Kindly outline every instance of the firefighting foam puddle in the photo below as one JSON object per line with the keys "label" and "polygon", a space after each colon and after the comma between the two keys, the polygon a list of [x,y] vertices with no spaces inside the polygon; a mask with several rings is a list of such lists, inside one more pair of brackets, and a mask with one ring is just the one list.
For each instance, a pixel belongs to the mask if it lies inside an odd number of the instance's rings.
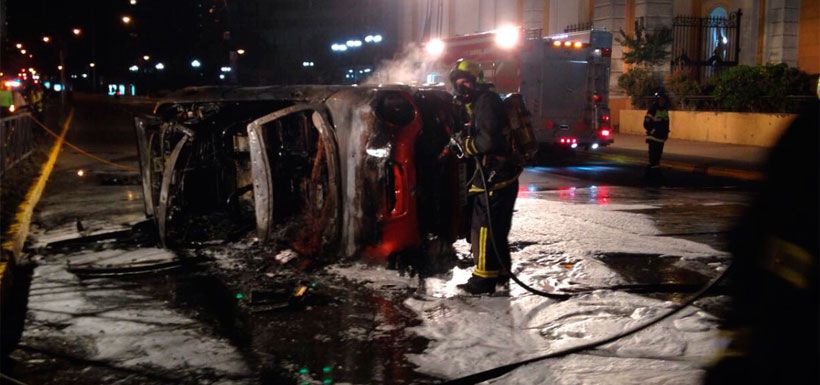
{"label": "firefighting foam puddle", "polygon": [[[209,377],[217,381],[232,379],[233,383],[246,383],[251,374],[241,355],[227,339],[215,337],[198,322],[165,305],[163,301],[134,290],[121,281],[106,279],[80,279],[66,270],[65,263],[44,262],[34,270],[30,292],[26,325],[23,340],[27,348],[47,354],[80,354],[90,360],[107,364],[115,368],[128,368],[149,377],[168,371],[175,378],[210,373]],[[156,252],[149,248],[144,254],[149,257]],[[63,347],[70,347],[71,351],[62,353]],[[138,257],[136,252],[131,252],[131,257]]]}
{"label": "firefighting foam puddle", "polygon": [[[466,280],[471,270],[456,268],[450,276],[427,279],[424,298],[409,298],[403,304],[417,313],[422,323],[411,331],[431,341],[424,353],[408,356],[419,372],[444,378],[454,378],[601,339],[636,326],[674,307],[673,302],[617,291],[593,289],[628,283],[627,279],[602,260],[602,256],[616,253],[673,258],[682,264],[704,261],[698,265],[713,266],[710,276],[718,274],[727,255],[707,245],[681,239],[656,236],[662,233],[648,215],[634,212],[654,208],[646,205],[584,205],[539,199],[519,198],[510,239],[513,249],[514,269],[523,281],[562,290],[583,292],[566,301],[559,302],[531,295],[513,283],[508,297],[459,297],[455,285]],[[559,384],[698,384],[704,361],[718,350],[717,318],[696,307],[689,307],[674,317],[637,334],[590,352],[542,362],[516,370],[496,381],[506,384],[554,383]],[[331,269],[335,273],[365,283],[376,290],[399,285],[416,286],[416,281],[383,269],[356,265],[351,267]],[[461,240],[455,245],[459,254],[469,254],[469,244]]]}

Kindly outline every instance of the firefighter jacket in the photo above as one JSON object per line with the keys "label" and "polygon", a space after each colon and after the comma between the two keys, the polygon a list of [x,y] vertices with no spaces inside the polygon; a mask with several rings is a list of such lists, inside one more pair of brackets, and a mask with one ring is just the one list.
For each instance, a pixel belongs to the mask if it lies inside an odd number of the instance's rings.
{"label": "firefighter jacket", "polygon": [[[515,182],[522,171],[522,167],[514,161],[509,129],[509,122],[506,109],[499,95],[491,90],[483,89],[478,92],[473,102],[467,106],[471,119],[467,137],[464,141],[464,154],[471,157],[478,157],[483,166],[486,180],[491,190],[496,190],[510,185]],[[470,192],[476,192],[484,191],[484,183],[477,169],[471,181]]]}
{"label": "firefighter jacket", "polygon": [[649,108],[645,117],[643,126],[646,131],[647,141],[665,142],[669,135],[670,130],[669,111],[666,109],[662,109],[655,105],[654,105]]}

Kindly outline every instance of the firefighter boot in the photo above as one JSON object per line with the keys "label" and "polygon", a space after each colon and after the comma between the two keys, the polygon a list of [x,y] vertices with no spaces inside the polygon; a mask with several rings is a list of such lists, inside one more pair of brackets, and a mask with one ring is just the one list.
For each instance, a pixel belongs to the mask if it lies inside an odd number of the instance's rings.
{"label": "firefighter boot", "polygon": [[496,278],[485,278],[473,275],[469,279],[466,283],[457,285],[458,288],[468,293],[476,295],[485,294],[494,294],[496,287]]}

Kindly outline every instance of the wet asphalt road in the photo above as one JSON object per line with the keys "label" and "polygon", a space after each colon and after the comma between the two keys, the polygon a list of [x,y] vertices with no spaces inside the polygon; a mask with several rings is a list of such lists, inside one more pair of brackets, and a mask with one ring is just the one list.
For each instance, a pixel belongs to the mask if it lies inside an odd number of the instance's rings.
{"label": "wet asphalt road", "polygon": [[[289,276],[280,284],[261,289],[247,282],[266,274],[264,269],[249,275],[231,270],[209,257],[215,251],[187,250],[195,258],[174,270],[134,276],[106,278],[78,277],[63,268],[66,258],[92,251],[150,246],[130,239],[57,249],[39,249],[32,252],[39,266],[33,276],[28,315],[20,346],[3,372],[25,383],[51,384],[66,383],[88,384],[233,383],[434,383],[436,378],[418,373],[404,355],[423,351],[428,341],[406,330],[420,322],[401,302],[411,293],[403,289],[374,292],[356,283],[321,272],[304,276]],[[726,233],[749,202],[753,186],[743,182],[667,170],[663,185],[644,181],[642,168],[609,163],[583,153],[557,157],[527,169],[520,179],[520,196],[583,205],[644,205],[636,211],[649,216],[663,236],[687,239],[726,251]],[[77,219],[102,229],[119,228],[140,218],[141,198],[137,181],[125,173],[65,149],[47,189],[36,222],[35,240],[74,227]],[[78,97],[69,141],[107,159],[133,166],[137,165],[130,115],[149,110],[149,104],[125,104]],[[675,300],[686,294],[665,292],[664,285],[684,284],[696,286],[705,283],[711,276],[697,267],[682,269],[670,259],[615,254],[601,256],[602,261],[642,288],[644,295]],[[298,281],[316,284],[305,301],[275,310],[256,311],[246,297],[252,290],[267,294],[274,304]],[[159,326],[139,327],[108,323],[115,316],[134,322],[137,315],[159,311]],[[169,348],[161,343],[140,345],[141,338],[166,339],[178,333],[193,337],[179,340],[174,352],[163,355]],[[104,344],[139,344],[138,352],[112,353],[102,348]],[[66,295],[64,317],[43,317],[56,311],[50,304]],[[93,333],[108,334],[117,325],[122,336],[101,340]],[[136,359],[152,349],[160,351],[158,361]],[[77,178],[76,170],[84,168],[90,177]],[[216,365],[201,357],[211,357],[225,364]],[[81,313],[68,308],[81,301]],[[77,330],[88,324],[101,330]],[[169,324],[175,325],[170,334],[163,330]],[[258,264],[262,257],[250,257]],[[84,200],[72,201],[78,194]],[[179,364],[161,362],[179,360]]]}

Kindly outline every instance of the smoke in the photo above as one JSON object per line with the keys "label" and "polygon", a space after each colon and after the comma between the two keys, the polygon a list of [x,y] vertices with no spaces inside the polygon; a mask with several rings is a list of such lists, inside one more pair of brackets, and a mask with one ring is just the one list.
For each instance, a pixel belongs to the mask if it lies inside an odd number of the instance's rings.
{"label": "smoke", "polygon": [[446,83],[446,67],[430,56],[421,44],[414,43],[410,43],[403,48],[401,52],[392,59],[382,61],[373,72],[362,84],[403,84],[412,86],[442,82]]}

